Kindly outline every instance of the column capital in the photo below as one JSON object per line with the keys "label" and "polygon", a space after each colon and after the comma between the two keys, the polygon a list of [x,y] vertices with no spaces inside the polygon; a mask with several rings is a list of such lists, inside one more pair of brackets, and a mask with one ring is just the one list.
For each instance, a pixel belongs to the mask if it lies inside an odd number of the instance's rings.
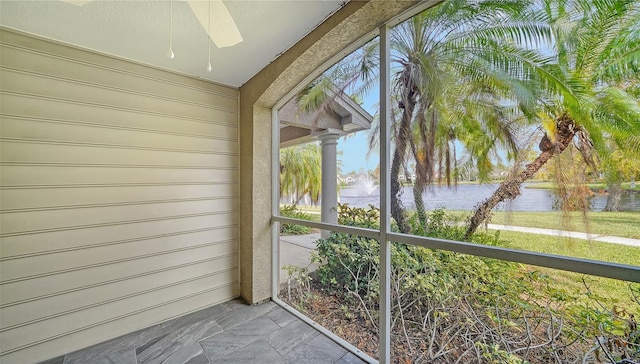
{"label": "column capital", "polygon": [[333,128],[329,128],[320,130],[311,133],[311,136],[316,138],[323,143],[328,142],[335,142],[341,137],[348,134],[342,130]]}

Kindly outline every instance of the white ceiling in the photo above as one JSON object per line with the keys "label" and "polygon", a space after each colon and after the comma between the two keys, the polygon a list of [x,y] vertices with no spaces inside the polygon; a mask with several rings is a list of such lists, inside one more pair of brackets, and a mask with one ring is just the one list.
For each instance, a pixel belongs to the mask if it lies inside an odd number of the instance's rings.
{"label": "white ceiling", "polygon": [[[170,2],[166,0],[92,0],[81,6],[57,0],[41,1],[14,1],[0,0],[0,25],[140,62],[191,75],[232,86],[239,87],[343,5],[344,0],[288,0],[224,0],[225,4],[245,41],[231,47],[218,48],[211,42],[186,1],[173,0],[173,34],[172,47],[175,59],[168,59],[170,19]],[[212,72],[207,72],[208,56],[207,42],[211,43],[211,54]]]}

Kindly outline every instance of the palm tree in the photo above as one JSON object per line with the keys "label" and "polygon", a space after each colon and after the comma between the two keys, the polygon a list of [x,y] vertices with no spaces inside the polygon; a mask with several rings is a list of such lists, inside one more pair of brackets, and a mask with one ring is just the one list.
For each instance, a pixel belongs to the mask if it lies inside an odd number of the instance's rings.
{"label": "palm tree", "polygon": [[280,149],[280,196],[281,198],[290,196],[293,200],[293,206],[297,205],[305,196],[309,196],[311,202],[315,204],[319,202],[321,187],[321,151],[317,143],[309,143]]}
{"label": "palm tree", "polygon": [[[455,141],[462,143],[466,149],[476,154],[477,167],[481,175],[486,176],[492,167],[491,158],[499,148],[508,148],[510,157],[516,154],[517,148],[513,135],[524,115],[532,114],[537,97],[532,77],[548,60],[533,49],[536,44],[548,42],[550,34],[548,26],[526,15],[531,3],[523,0],[483,1],[449,0],[410,19],[390,31],[392,55],[393,110],[392,136],[394,144],[391,167],[391,214],[401,232],[409,232],[404,209],[399,198],[402,191],[401,174],[407,171],[409,162],[415,163],[414,197],[419,218],[423,223],[426,216],[422,194],[426,186],[441,178],[450,183],[450,176],[454,173],[456,160]],[[323,76],[341,87],[346,88],[355,84],[355,93],[369,90],[378,74],[377,42],[371,42]],[[326,82],[316,81],[313,86],[322,87]],[[311,95],[323,94],[316,91],[307,91]],[[318,100],[312,96],[307,100]]]}
{"label": "palm tree", "polygon": [[[444,180],[449,184],[456,168],[456,140],[476,156],[477,166],[481,176],[486,178],[493,166],[491,161],[498,149],[507,149],[512,157],[517,151],[514,135],[518,128],[523,113],[530,113],[535,102],[536,89],[530,77],[547,60],[528,46],[544,41],[549,34],[545,25],[526,17],[528,2],[521,1],[483,2],[450,1],[421,14],[396,27],[391,35],[392,49],[397,51],[393,61],[400,66],[396,83],[402,98],[398,106],[405,111],[401,119],[392,168],[392,197],[394,192],[394,165],[402,150],[398,138],[407,138],[410,158],[415,161],[416,179],[413,192],[418,218],[424,224],[426,217],[422,192],[430,184]],[[403,133],[408,120],[412,134],[408,137]],[[416,112],[411,120],[408,110]],[[397,212],[393,217],[399,221]],[[394,210],[392,199],[392,215]]]}
{"label": "palm tree", "polygon": [[[519,173],[502,183],[494,193],[478,207],[470,220],[466,236],[470,237],[499,202],[517,197],[522,183],[530,178],[548,161],[574,143],[590,166],[594,167],[594,154],[602,159],[608,159],[607,140],[627,140],[640,132],[640,105],[637,100],[618,85],[638,79],[640,63],[640,4],[637,0],[543,0],[540,6],[539,16],[549,22],[553,31],[556,62],[548,67],[548,72],[539,74],[551,92],[549,98],[541,101],[542,111],[541,119],[545,133],[540,142],[540,155]],[[621,146],[640,149],[639,145],[616,143]]]}

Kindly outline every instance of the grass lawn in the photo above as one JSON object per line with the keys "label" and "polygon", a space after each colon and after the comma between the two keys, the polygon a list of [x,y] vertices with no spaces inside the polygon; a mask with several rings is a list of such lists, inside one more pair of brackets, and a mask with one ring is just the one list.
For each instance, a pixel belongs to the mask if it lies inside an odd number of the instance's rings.
{"label": "grass lawn", "polygon": [[[528,183],[526,188],[548,189],[552,189],[556,188],[555,182],[533,182],[529,184]],[[594,191],[602,190],[606,190],[608,186],[604,183],[592,183],[587,186]],[[621,186],[625,190],[631,189],[631,182],[623,182]],[[640,182],[636,182],[635,186],[634,191],[640,191]]]}
{"label": "grass lawn", "polygon": [[545,253],[569,256],[631,265],[640,265],[640,247],[629,246],[618,244],[614,244],[561,237],[524,233],[512,231],[500,231],[500,240],[506,241],[503,246],[509,248],[527,250]]}
{"label": "grass lawn", "polygon": [[[633,265],[640,265],[640,248],[636,247],[583,240],[523,233],[511,231],[500,231],[500,239],[505,247],[561,255]],[[575,292],[586,292],[583,278],[593,294],[615,300],[622,307],[636,311],[640,309],[637,304],[632,301],[629,289],[631,283],[623,281],[546,268],[536,267],[536,269],[552,278],[552,282],[565,289]]]}
{"label": "grass lawn", "polygon": [[[581,232],[587,232],[598,235],[606,235],[640,239],[640,211],[636,212],[588,212],[586,224],[581,213],[577,212],[566,213],[560,212],[513,212],[493,211],[490,223],[505,225],[520,226],[553,229],[557,229]],[[470,215],[470,211],[450,211],[452,215],[460,217],[463,220]]]}

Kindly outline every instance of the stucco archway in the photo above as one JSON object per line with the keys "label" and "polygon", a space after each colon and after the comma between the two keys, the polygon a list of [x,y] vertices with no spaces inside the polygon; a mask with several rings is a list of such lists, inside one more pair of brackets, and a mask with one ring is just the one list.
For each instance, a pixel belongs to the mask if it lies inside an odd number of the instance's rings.
{"label": "stucco archway", "polygon": [[372,37],[377,28],[417,4],[416,1],[353,1],[348,3],[256,75],[240,88],[240,220],[241,295],[248,303],[256,303],[271,297],[271,226],[272,204],[271,198],[272,150],[272,112],[279,102],[296,90],[296,88],[312,79],[338,59],[346,55],[368,38]]}

